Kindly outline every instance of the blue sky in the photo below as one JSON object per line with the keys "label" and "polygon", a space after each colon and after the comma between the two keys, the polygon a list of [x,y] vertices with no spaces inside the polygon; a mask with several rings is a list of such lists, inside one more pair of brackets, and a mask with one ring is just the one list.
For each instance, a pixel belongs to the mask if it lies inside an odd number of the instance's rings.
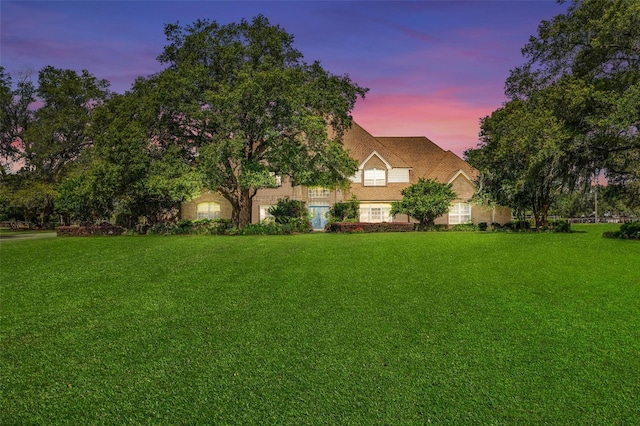
{"label": "blue sky", "polygon": [[35,80],[38,70],[47,65],[78,70],[86,69],[98,77],[109,79],[113,91],[121,93],[129,89],[135,78],[159,71],[162,67],[156,60],[166,43],[163,30],[166,23],[188,24],[198,19],[209,19],[224,23],[235,22],[262,14],[295,36],[295,45],[309,62],[318,60],[333,74],[348,74],[357,83],[370,89],[366,99],[358,102],[353,114],[357,122],[376,136],[426,136],[443,147],[461,155],[464,149],[474,147],[478,143],[479,119],[501,106],[504,101],[503,87],[510,70],[524,62],[520,51],[540,23],[566,11],[567,4],[560,5],[551,0],[519,1],[267,1],[20,1],[1,0],[0,5],[0,64],[13,74],[31,69]]}

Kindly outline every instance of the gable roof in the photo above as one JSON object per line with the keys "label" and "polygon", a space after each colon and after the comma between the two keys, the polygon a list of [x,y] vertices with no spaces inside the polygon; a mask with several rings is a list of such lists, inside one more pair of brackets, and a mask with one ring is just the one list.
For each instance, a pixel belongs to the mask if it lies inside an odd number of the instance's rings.
{"label": "gable roof", "polygon": [[343,139],[343,146],[356,161],[361,165],[365,160],[369,158],[371,153],[375,150],[382,159],[395,168],[410,168],[410,165],[393,151],[389,149],[380,142],[379,139],[374,137],[355,122],[352,122],[351,128],[345,132]]}
{"label": "gable roof", "polygon": [[445,155],[432,171],[424,177],[437,180],[441,182],[448,183],[461,171],[472,181],[478,177],[478,171],[456,155],[450,151],[446,151]]}
{"label": "gable roof", "polygon": [[375,137],[353,121],[352,126],[344,135],[343,146],[360,166],[375,153],[394,168],[411,168],[411,182],[416,182],[419,178],[434,179],[443,183],[448,183],[462,171],[465,177],[473,181],[478,177],[478,171],[458,156],[452,152],[444,150],[425,136],[401,137]]}
{"label": "gable roof", "polygon": [[461,170],[472,180],[476,178],[479,172],[451,151],[445,151],[429,139],[425,137],[376,137],[379,141],[402,158],[404,158],[412,167],[415,180],[419,178],[434,179],[440,182],[447,183]]}

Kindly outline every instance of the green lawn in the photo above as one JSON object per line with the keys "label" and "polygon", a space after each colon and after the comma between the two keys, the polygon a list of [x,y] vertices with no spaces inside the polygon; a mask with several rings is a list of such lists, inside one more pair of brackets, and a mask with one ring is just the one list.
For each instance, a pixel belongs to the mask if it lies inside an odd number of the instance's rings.
{"label": "green lawn", "polygon": [[0,246],[0,424],[401,424],[640,424],[640,242],[601,238],[601,233],[618,227],[582,225],[575,234],[421,233],[231,237],[136,237],[60,238],[3,242]]}

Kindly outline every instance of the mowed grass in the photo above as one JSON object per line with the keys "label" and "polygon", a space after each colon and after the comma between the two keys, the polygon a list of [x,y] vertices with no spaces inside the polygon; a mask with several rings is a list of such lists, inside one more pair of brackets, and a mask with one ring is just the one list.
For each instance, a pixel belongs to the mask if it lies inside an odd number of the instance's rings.
{"label": "mowed grass", "polygon": [[602,238],[602,232],[618,226],[577,226],[574,234],[420,233],[230,237],[145,237],[65,238],[3,242],[0,246],[1,309],[0,342],[0,424],[510,424],[640,424],[640,243]]}

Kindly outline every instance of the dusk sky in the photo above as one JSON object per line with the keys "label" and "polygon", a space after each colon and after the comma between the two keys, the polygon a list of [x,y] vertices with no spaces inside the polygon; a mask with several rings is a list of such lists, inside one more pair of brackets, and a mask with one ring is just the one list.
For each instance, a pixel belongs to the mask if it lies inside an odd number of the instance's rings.
{"label": "dusk sky", "polygon": [[294,46],[303,53],[307,63],[318,59],[326,69],[334,74],[347,74],[360,85],[370,89],[366,99],[358,101],[353,114],[355,120],[374,136],[426,136],[441,146],[458,154],[478,144],[479,120],[501,106],[505,100],[503,87],[510,70],[524,62],[520,51],[531,35],[535,35],[539,23],[565,12],[567,7],[550,0],[526,1],[290,1],[286,2],[266,1],[14,1],[1,0],[0,5],[0,63],[13,75],[30,68],[36,81],[38,70],[47,65],[78,70],[87,69],[97,77],[109,80],[113,91],[123,93],[128,90],[136,77],[149,75],[162,69],[156,59],[165,45],[164,24],[178,21],[185,25],[204,18],[223,23],[236,22],[262,14],[295,36]]}

